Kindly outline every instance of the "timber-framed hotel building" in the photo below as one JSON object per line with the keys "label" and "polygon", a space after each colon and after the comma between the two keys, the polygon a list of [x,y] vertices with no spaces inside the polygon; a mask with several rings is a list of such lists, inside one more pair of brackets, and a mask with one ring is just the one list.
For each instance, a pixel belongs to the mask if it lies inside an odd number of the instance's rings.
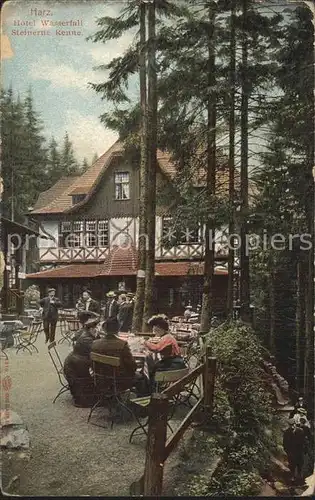
{"label": "timber-framed hotel building", "polygon": [[[74,305],[83,287],[88,286],[96,299],[102,300],[109,289],[136,291],[137,257],[139,221],[139,164],[126,156],[122,143],[118,141],[107,151],[84,173],[77,177],[64,177],[48,190],[40,194],[36,203],[29,214],[30,219],[37,221],[40,233],[45,237],[39,240],[39,271],[27,275],[27,284],[38,284],[43,295],[48,287],[55,286],[57,294],[68,308]],[[173,232],[170,207],[163,206],[158,197],[156,215],[156,259],[155,270],[156,276],[155,295],[159,310],[180,314],[189,299],[194,306],[201,301],[203,277],[204,229],[200,227]],[[217,232],[216,259],[214,286],[215,309],[219,313],[225,311],[227,285],[227,249],[219,241],[221,232]],[[167,153],[158,150],[157,191],[162,192],[165,188],[176,196],[175,167]]]}

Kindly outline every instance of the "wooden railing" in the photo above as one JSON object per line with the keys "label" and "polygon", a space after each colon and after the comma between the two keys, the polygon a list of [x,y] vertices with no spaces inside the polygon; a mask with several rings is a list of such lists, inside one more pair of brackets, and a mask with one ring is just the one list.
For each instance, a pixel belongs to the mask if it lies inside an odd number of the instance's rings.
{"label": "wooden railing", "polygon": [[39,249],[39,258],[42,263],[47,262],[63,262],[100,261],[104,261],[109,254],[109,247],[67,247],[65,248],[61,247],[43,247]]}
{"label": "wooden railing", "polygon": [[[206,348],[205,361],[181,379],[177,381],[160,393],[152,395],[149,407],[149,417],[145,464],[144,474],[139,482],[141,494],[145,496],[161,496],[163,487],[163,475],[164,463],[175,448],[194,419],[200,411],[203,411],[203,420],[208,422],[212,415],[213,407],[214,388],[216,371],[216,358],[211,357],[211,353],[210,348]],[[180,394],[187,386],[195,381],[199,376],[202,376],[203,393],[196,403],[191,409],[175,432],[167,440],[167,422],[170,400],[175,396]]]}

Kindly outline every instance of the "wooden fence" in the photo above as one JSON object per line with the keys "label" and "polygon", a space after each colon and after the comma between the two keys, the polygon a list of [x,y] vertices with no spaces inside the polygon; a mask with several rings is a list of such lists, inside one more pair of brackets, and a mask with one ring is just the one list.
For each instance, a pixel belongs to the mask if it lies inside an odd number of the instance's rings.
{"label": "wooden fence", "polygon": [[[211,353],[210,348],[206,348],[205,361],[181,379],[177,381],[160,393],[152,395],[149,410],[148,434],[147,438],[145,466],[144,474],[139,482],[140,486],[139,493],[145,496],[161,496],[163,485],[163,475],[164,463],[175,448],[199,411],[203,410],[203,415],[206,421],[211,418],[213,407],[213,401],[216,370],[216,358],[211,357]],[[170,400],[175,396],[180,394],[187,386],[195,381],[199,376],[202,376],[203,393],[193,407],[185,417],[176,431],[167,440],[167,419],[169,411]]]}

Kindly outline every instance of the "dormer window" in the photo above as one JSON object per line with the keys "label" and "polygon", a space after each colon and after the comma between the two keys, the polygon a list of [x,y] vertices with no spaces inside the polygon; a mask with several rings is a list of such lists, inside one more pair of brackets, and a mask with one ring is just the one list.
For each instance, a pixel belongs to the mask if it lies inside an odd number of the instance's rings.
{"label": "dormer window", "polygon": [[126,200],[130,199],[130,176],[129,172],[116,172],[115,175],[115,200]]}
{"label": "dormer window", "polygon": [[83,201],[84,200],[86,195],[84,194],[74,194],[76,195],[72,195],[72,205],[75,205]]}

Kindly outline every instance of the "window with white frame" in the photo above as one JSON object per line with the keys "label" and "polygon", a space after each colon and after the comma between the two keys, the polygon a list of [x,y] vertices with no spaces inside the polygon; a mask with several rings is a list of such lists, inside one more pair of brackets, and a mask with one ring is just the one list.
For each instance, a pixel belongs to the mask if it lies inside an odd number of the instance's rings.
{"label": "window with white frame", "polygon": [[82,245],[83,229],[83,221],[62,221],[60,227],[59,242],[59,246],[67,248],[68,247],[79,247]]}
{"label": "window with white frame", "polygon": [[118,200],[126,200],[130,199],[130,176],[129,172],[116,172],[115,175],[115,199]]}
{"label": "window with white frame", "polygon": [[91,221],[86,221],[85,226],[85,233],[84,237],[85,245],[88,247],[96,247],[97,245],[97,224],[95,220]]}
{"label": "window with white frame", "polygon": [[83,232],[83,221],[73,221],[72,224],[72,230],[70,235],[68,239],[68,246],[71,247],[78,247],[82,246]]}
{"label": "window with white frame", "polygon": [[61,222],[60,226],[59,241],[59,246],[62,247],[82,247],[80,246],[89,247],[107,247],[109,243],[109,229],[108,220],[90,220],[86,221],[69,221]]}
{"label": "window with white frame", "polygon": [[98,223],[98,229],[97,233],[98,237],[98,246],[101,247],[107,247],[109,244],[109,227],[108,220],[99,220]]}

